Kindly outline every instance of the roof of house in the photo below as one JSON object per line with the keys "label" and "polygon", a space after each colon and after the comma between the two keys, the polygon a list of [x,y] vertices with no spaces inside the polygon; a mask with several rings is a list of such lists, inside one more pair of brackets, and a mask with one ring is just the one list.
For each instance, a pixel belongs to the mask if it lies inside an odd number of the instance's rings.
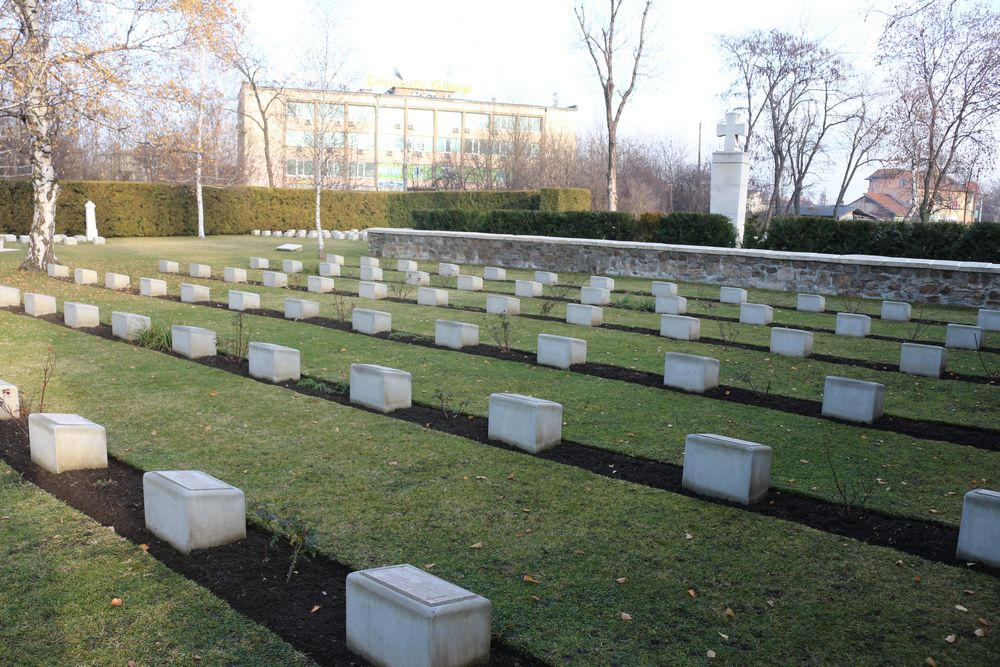
{"label": "roof of house", "polygon": [[886,211],[894,217],[905,217],[909,211],[909,207],[891,195],[884,193],[873,193],[869,192],[864,194],[856,200],[844,206],[847,208],[858,208],[863,199],[867,199]]}
{"label": "roof of house", "polygon": [[[964,184],[947,175],[942,180],[939,190],[944,191],[955,191],[962,192],[967,190],[971,192],[978,192],[978,183],[973,181],[969,181]],[[886,168],[877,170],[864,180],[893,179],[904,175],[909,177],[910,171],[906,169],[899,169]],[[921,179],[923,175],[921,171],[918,175]]]}

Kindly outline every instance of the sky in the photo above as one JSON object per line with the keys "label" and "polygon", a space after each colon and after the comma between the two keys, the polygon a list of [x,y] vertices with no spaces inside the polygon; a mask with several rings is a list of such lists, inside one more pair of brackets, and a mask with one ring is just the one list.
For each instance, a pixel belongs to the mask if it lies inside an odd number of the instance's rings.
{"label": "sky", "polygon": [[[333,8],[338,39],[348,51],[346,73],[350,89],[364,87],[367,75],[390,79],[397,69],[406,79],[443,80],[471,86],[468,99],[551,105],[556,98],[560,106],[578,105],[578,133],[603,126],[604,105],[594,66],[580,42],[571,0],[342,0],[336,3],[313,0],[251,0],[250,9],[251,29],[276,70],[293,73],[302,68],[302,52],[317,5]],[[895,0],[703,0],[697,1],[656,0],[650,29],[649,74],[641,79],[622,116],[619,134],[667,136],[689,147],[693,159],[698,146],[698,123],[703,125],[702,153],[720,149],[723,141],[711,135],[727,108],[722,97],[731,80],[716,44],[717,35],[776,28],[817,37],[863,72],[874,73],[873,59],[884,16],[878,11],[892,6]],[[842,167],[830,164],[818,177],[816,197],[825,189],[830,198],[835,198]],[[864,191],[867,172],[857,178],[848,193],[848,202]],[[625,0],[625,6],[639,6],[641,0]],[[604,7],[604,0],[587,0]]]}

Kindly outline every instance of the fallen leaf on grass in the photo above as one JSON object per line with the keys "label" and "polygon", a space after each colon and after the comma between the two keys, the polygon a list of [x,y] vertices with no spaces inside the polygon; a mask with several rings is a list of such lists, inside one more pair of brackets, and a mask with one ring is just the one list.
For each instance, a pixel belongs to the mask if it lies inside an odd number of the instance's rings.
{"label": "fallen leaf on grass", "polygon": [[725,640],[729,640],[729,636],[728,635],[717,631],[717,634],[722,638]]}
{"label": "fallen leaf on grass", "polygon": [[914,582],[919,583],[923,582],[922,581],[922,577],[918,575],[914,576]]}
{"label": "fallen leaf on grass", "polygon": [[111,604],[112,606],[117,607],[122,606],[124,601],[120,598],[118,598],[117,597],[112,599]]}
{"label": "fallen leaf on grass", "polygon": [[953,643],[955,642],[957,638],[955,634],[950,634],[944,638],[945,641],[949,643]]}
{"label": "fallen leaf on grass", "polygon": [[310,613],[314,613],[318,611],[321,607],[321,605],[317,605],[319,604],[315,605],[311,608]]}
{"label": "fallen leaf on grass", "polygon": [[148,544],[143,543],[138,545],[141,550],[145,552],[148,552],[149,548]]}
{"label": "fallen leaf on grass", "polygon": [[626,621],[631,621],[633,617],[629,614],[624,612],[620,612],[619,617],[621,620]]}
{"label": "fallen leaf on grass", "polygon": [[214,389],[209,392],[209,396],[213,397],[217,397],[219,393],[218,390],[214,390]]}
{"label": "fallen leaf on grass", "polygon": [[727,618],[734,619],[736,618],[736,614],[732,609],[727,607],[725,611],[725,615]]}
{"label": "fallen leaf on grass", "polygon": [[468,548],[476,549],[480,549],[484,546],[482,542],[478,542],[473,544]]}
{"label": "fallen leaf on grass", "polygon": [[902,560],[900,559],[899,561],[898,559],[895,563],[896,566],[903,566],[904,564]]}
{"label": "fallen leaf on grass", "polygon": [[962,605],[955,605],[955,609],[962,612],[968,612],[968,609]]}
{"label": "fallen leaf on grass", "polygon": [[522,581],[532,584],[540,584],[540,581],[535,578],[532,575],[526,574],[522,577]]}
{"label": "fallen leaf on grass", "polygon": [[133,659],[131,659],[127,662],[126,667],[137,667],[137,662]]}
{"label": "fallen leaf on grass", "polygon": [[808,464],[809,462],[808,460],[804,459],[800,459],[799,462],[801,464]]}
{"label": "fallen leaf on grass", "polygon": [[986,635],[986,631],[982,628],[978,628],[974,630],[974,635],[977,637],[981,638],[985,636]]}
{"label": "fallen leaf on grass", "polygon": [[970,589],[965,589],[962,591],[968,595],[975,595],[975,591]]}
{"label": "fallen leaf on grass", "polygon": [[531,595],[530,598],[531,599],[534,601],[539,601],[542,599],[536,595]]}
{"label": "fallen leaf on grass", "polygon": [[714,650],[709,650],[706,652],[706,656],[711,659],[715,658],[717,654]]}
{"label": "fallen leaf on grass", "polygon": [[688,589],[687,592],[689,596],[693,598],[697,597],[697,593],[695,589]]}
{"label": "fallen leaf on grass", "polygon": [[684,538],[690,540],[693,539],[693,535],[687,532],[685,532],[684,536],[686,537]]}
{"label": "fallen leaf on grass", "polygon": [[769,599],[767,602],[768,606],[773,607],[775,606],[775,604],[774,600]]}
{"label": "fallen leaf on grass", "polygon": [[935,660],[931,657],[927,657],[925,661],[925,665],[928,667],[937,667],[937,664]]}
{"label": "fallen leaf on grass", "polygon": [[585,552],[583,550],[577,549],[578,550],[574,550],[574,554],[577,555],[584,555]]}
{"label": "fallen leaf on grass", "polygon": [[981,625],[986,626],[988,627],[990,624],[986,619],[982,617],[978,617],[975,621]]}
{"label": "fallen leaf on grass", "polygon": [[619,584],[624,584],[628,581],[628,577],[621,577],[614,580]]}
{"label": "fallen leaf on grass", "polygon": [[481,475],[477,475],[476,478],[478,480],[485,480],[488,478],[485,476]]}
{"label": "fallen leaf on grass", "polygon": [[433,569],[433,568],[435,565],[435,563],[429,563],[424,565],[424,568],[428,570]]}

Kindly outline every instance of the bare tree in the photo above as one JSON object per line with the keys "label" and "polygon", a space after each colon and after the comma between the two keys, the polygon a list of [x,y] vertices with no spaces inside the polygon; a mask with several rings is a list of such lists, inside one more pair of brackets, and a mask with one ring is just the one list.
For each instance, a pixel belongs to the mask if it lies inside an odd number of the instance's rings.
{"label": "bare tree", "polygon": [[839,132],[840,146],[846,153],[846,160],[832,215],[837,219],[848,188],[856,176],[858,171],[862,167],[879,161],[879,150],[884,142],[888,130],[884,109],[877,98],[862,94],[851,113],[847,117]]}
{"label": "bare tree", "polygon": [[911,170],[912,203],[909,217],[927,222],[942,204],[942,187],[949,184],[950,174],[956,171],[963,152],[972,152],[975,144],[988,145],[996,142],[989,134],[1000,115],[1000,15],[980,2],[934,1],[922,0],[889,17],[883,37],[882,63],[888,65],[897,87],[893,124],[896,128],[897,160]]}
{"label": "bare tree", "polygon": [[[648,15],[653,2],[649,0],[643,2],[638,34],[631,44],[627,32],[622,31],[617,23],[623,0],[609,0],[609,13],[598,22],[590,16],[581,0],[574,8],[580,35],[593,62],[602,90],[605,106],[605,117],[607,133],[607,209],[614,212],[618,207],[617,174],[618,153],[617,148],[617,127],[627,102],[635,89],[636,82],[640,74],[640,63],[646,43],[646,31]],[[631,62],[622,89],[616,89],[615,56],[621,57],[623,52],[628,52]]]}

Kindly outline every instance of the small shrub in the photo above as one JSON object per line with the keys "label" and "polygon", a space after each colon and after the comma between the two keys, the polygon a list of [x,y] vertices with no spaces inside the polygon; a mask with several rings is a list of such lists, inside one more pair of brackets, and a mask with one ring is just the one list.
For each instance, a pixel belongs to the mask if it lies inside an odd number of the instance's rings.
{"label": "small shrub", "polygon": [[287,503],[283,504],[278,512],[273,511],[265,503],[253,502],[250,509],[272,534],[271,546],[275,546],[281,538],[285,539],[293,550],[289,558],[290,563],[286,576],[286,582],[290,581],[299,560],[308,558],[316,553],[316,529],[310,524],[295,513],[290,511]]}
{"label": "small shrub", "polygon": [[627,295],[615,300],[614,305],[616,307],[629,310],[644,312],[655,312],[655,299],[647,297],[639,297],[631,295]]}
{"label": "small shrub", "polygon": [[504,352],[509,352],[511,348],[511,339],[513,324],[513,320],[507,313],[488,315],[484,325],[490,338],[495,342],[499,351]]}
{"label": "small shrub", "polygon": [[453,400],[452,394],[446,390],[440,387],[435,390],[434,395],[445,417],[451,419],[457,417],[469,404],[468,400],[462,401],[455,406],[452,404]]}
{"label": "small shrub", "polygon": [[136,333],[135,344],[141,347],[162,352],[167,352],[172,350],[172,340],[171,325],[153,321],[150,326],[141,330]]}
{"label": "small shrub", "polygon": [[35,412],[46,412],[46,392],[55,370],[56,358],[54,349],[49,348],[46,358],[42,365],[37,402],[31,399],[30,395],[23,391],[19,391],[19,406],[16,410],[5,401],[3,397],[12,395],[11,389],[4,389],[0,395],[0,411],[8,416],[23,437],[28,437],[29,433],[28,422],[29,415]]}
{"label": "small shrub", "polygon": [[221,348],[224,355],[240,359],[246,358],[248,354],[249,336],[243,311],[237,311],[234,315],[231,322],[232,336],[224,337],[221,341]]}

